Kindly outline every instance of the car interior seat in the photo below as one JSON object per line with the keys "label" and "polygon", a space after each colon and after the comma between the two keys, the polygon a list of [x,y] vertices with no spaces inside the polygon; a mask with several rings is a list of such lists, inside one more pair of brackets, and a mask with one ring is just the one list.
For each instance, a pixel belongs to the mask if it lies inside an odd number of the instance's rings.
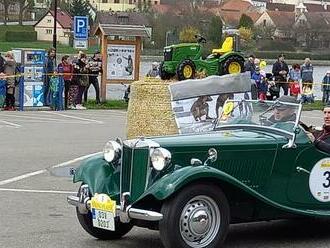
{"label": "car interior seat", "polygon": [[223,43],[221,48],[219,49],[214,49],[212,50],[212,54],[218,54],[220,55],[233,51],[234,45],[234,37],[226,37],[225,41]]}

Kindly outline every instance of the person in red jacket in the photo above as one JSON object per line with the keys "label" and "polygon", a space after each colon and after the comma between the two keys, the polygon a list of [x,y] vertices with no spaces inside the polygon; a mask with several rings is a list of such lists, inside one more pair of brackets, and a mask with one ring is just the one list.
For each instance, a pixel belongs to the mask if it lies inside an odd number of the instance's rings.
{"label": "person in red jacket", "polygon": [[64,106],[66,110],[68,106],[68,94],[72,79],[73,70],[73,66],[71,63],[68,55],[64,55],[66,56],[63,56],[61,62],[58,66],[58,71],[61,73],[63,73],[64,85],[64,93],[65,91],[64,100]]}

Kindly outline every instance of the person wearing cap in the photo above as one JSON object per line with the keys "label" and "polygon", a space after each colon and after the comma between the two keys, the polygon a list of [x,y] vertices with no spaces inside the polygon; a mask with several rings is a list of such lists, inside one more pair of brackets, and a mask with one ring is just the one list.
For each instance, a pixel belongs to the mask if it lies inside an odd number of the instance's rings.
{"label": "person wearing cap", "polygon": [[99,51],[96,51],[93,56],[89,61],[88,63],[89,67],[89,84],[88,84],[84,93],[84,102],[86,103],[88,99],[88,92],[90,85],[94,85],[93,86],[95,90],[96,98],[96,104],[100,104],[100,90],[98,78],[99,74],[102,73],[102,62],[101,55]]}
{"label": "person wearing cap", "polygon": [[[273,124],[280,122],[288,122],[290,121],[295,122],[297,117],[295,112],[295,108],[290,108],[290,105],[280,104],[279,105],[274,107],[274,110],[273,115],[267,120]],[[278,98],[278,102],[279,101],[283,103],[297,103],[297,101],[294,97],[285,95]]]}
{"label": "person wearing cap", "polygon": [[327,104],[329,103],[330,89],[330,70],[328,70],[322,81],[322,85],[321,89],[323,93],[322,101],[325,105],[326,102]]}
{"label": "person wearing cap", "polygon": [[152,67],[149,71],[146,76],[149,77],[155,77],[159,76],[159,66],[158,62],[153,62],[152,65]]}
{"label": "person wearing cap", "polygon": [[256,68],[255,61],[255,57],[254,55],[250,55],[244,66],[244,70],[246,71],[250,71],[251,75],[252,76],[255,71],[255,66]]}
{"label": "person wearing cap", "polygon": [[287,77],[289,70],[288,65],[285,63],[283,54],[282,54],[278,56],[278,60],[273,64],[272,72],[273,74],[278,87],[282,87],[283,91],[284,91],[284,95],[288,95],[288,90]]}
{"label": "person wearing cap", "polygon": [[327,153],[330,153],[330,105],[328,105],[324,107],[323,111],[324,117],[323,115],[324,123],[321,131],[313,130],[312,133],[315,139],[314,142],[315,145],[318,149]]}

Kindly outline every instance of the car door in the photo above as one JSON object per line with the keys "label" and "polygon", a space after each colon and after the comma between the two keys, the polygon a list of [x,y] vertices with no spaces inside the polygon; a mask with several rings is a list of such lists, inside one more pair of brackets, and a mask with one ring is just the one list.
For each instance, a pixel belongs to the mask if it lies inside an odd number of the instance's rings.
{"label": "car door", "polygon": [[330,155],[317,149],[313,144],[306,147],[299,153],[293,166],[290,180],[288,186],[287,195],[289,200],[294,204],[305,204],[301,206],[305,206],[311,209],[318,209],[320,210],[329,209],[330,205]]}

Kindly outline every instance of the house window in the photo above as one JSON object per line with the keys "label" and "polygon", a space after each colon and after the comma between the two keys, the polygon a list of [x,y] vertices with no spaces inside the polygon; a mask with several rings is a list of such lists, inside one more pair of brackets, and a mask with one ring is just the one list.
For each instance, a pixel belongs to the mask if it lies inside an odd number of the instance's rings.
{"label": "house window", "polygon": [[51,23],[52,20],[51,19],[47,19],[47,23]]}
{"label": "house window", "polygon": [[263,21],[263,26],[266,26],[267,23],[265,18]]}
{"label": "house window", "polygon": [[54,30],[50,29],[46,29],[46,34],[52,34],[52,31]]}
{"label": "house window", "polygon": [[299,23],[303,25],[304,23],[305,25],[305,20],[299,20]]}
{"label": "house window", "polygon": [[114,0],[114,3],[120,3],[120,1],[118,0]]}
{"label": "house window", "polygon": [[102,3],[108,3],[108,1],[106,0],[102,0]]}

